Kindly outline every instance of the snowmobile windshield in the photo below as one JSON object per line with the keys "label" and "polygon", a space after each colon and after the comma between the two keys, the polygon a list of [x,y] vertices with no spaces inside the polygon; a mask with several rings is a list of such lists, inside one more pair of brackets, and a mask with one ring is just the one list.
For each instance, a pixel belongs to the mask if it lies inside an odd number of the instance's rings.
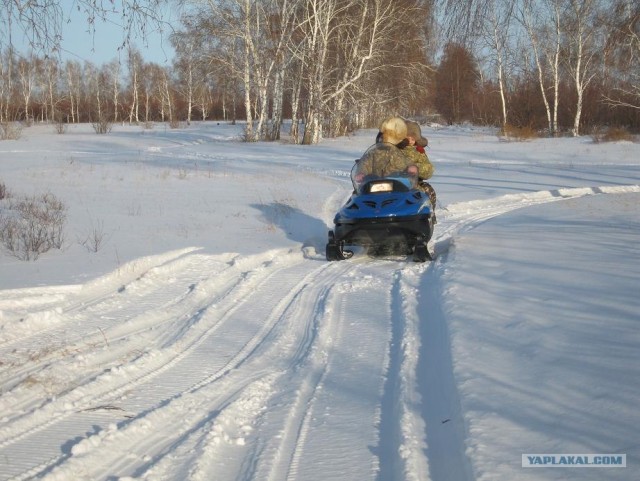
{"label": "snowmobile windshield", "polygon": [[377,143],[369,148],[359,160],[357,160],[351,172],[351,178],[354,188],[358,193],[362,192],[362,188],[368,183],[375,180],[391,178],[398,180],[411,189],[416,188],[418,179],[417,174],[417,169],[411,173],[411,167],[415,165],[409,157],[403,154],[401,150],[393,144],[385,143]]}

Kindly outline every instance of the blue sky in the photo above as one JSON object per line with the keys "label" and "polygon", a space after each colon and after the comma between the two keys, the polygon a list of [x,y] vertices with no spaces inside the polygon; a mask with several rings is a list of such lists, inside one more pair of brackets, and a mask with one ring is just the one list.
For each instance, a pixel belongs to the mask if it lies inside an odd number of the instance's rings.
{"label": "blue sky", "polygon": [[[63,0],[59,3],[65,15],[65,21],[62,26],[61,56],[63,60],[89,61],[99,66],[116,59],[125,60],[127,51],[118,51],[124,40],[124,33],[119,16],[115,13],[105,21],[101,20],[96,20],[94,36],[89,31],[89,26],[85,17],[77,12],[73,5],[73,0]],[[167,6],[161,14],[167,23],[162,32],[150,25],[146,38],[134,32],[131,37],[131,44],[139,50],[146,62],[153,62],[163,65],[170,65],[174,56],[174,51],[169,40],[172,26],[177,28],[179,24],[179,12]],[[13,39],[14,45],[19,52],[26,53],[27,49],[26,43],[14,33]]]}

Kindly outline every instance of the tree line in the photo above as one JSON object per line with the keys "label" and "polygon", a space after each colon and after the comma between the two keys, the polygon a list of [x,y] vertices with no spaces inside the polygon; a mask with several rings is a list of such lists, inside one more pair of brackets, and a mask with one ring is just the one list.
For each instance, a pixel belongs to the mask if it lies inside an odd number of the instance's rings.
{"label": "tree line", "polygon": [[290,120],[290,138],[295,143],[316,144],[321,138],[340,136],[359,128],[376,126],[382,117],[395,114],[424,121],[434,117],[445,123],[471,122],[506,127],[525,127],[552,135],[569,132],[575,135],[604,126],[622,126],[633,131],[640,130],[640,4],[630,0],[393,0],[211,0],[185,3],[185,10],[170,39],[177,53],[170,66],[146,62],[138,50],[126,45],[124,60],[100,65],[69,60],[34,49],[31,53],[17,52],[10,43],[2,50],[0,62],[0,121],[169,123],[173,125],[198,119],[246,120],[245,140],[279,140],[284,119]]}

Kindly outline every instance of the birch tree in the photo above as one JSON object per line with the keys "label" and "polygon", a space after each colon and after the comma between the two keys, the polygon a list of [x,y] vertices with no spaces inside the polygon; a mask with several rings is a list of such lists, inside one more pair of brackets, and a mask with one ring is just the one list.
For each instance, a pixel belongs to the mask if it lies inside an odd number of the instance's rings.
{"label": "birch tree", "polygon": [[47,121],[55,121],[56,113],[56,106],[59,99],[58,94],[58,78],[59,70],[57,62],[52,58],[48,58],[44,60],[44,81],[45,83],[44,90],[46,98],[46,106],[45,113]]}
{"label": "birch tree", "polygon": [[498,14],[498,9],[494,9],[491,19],[491,26],[494,51],[495,51],[495,65],[501,101],[502,111],[502,126],[504,131],[508,125],[506,90],[506,66],[508,51],[507,39],[509,30],[510,12],[504,12],[502,16]]}
{"label": "birch tree", "polygon": [[141,69],[140,78],[140,83],[142,103],[144,114],[144,121],[146,125],[151,121],[152,111],[152,104],[156,104],[160,106],[160,121],[165,122],[165,104],[163,101],[163,89],[161,85],[163,76],[161,71],[161,67],[154,63],[147,64]]}
{"label": "birch tree", "polygon": [[74,61],[67,61],[65,64],[65,71],[67,84],[69,103],[70,101],[70,121],[73,123],[80,122],[79,105],[80,102],[81,88],[82,69],[79,63]]}
{"label": "birch tree", "polygon": [[113,60],[104,66],[103,69],[105,76],[108,80],[110,87],[111,97],[111,101],[113,105],[113,122],[119,122],[120,101],[121,65],[119,61]]}
{"label": "birch tree", "polygon": [[213,86],[211,83],[211,79],[207,78],[206,72],[200,77],[201,81],[197,83],[194,99],[196,105],[199,109],[201,114],[201,120],[204,121],[210,116],[210,112],[213,102],[212,92]]}
{"label": "birch tree", "polygon": [[[284,71],[289,61],[285,54],[286,43],[290,38],[294,20],[295,0],[275,0],[271,1],[258,2],[253,33],[254,37],[244,40],[249,44],[252,63],[254,67],[253,73],[258,90],[259,105],[256,131],[259,139],[278,139],[281,121]],[[271,120],[271,126],[268,125],[270,100],[273,106]]]}
{"label": "birch tree", "polygon": [[[555,135],[558,128],[558,119],[561,41],[562,37],[560,0],[545,0],[541,2],[532,0],[523,0],[515,18],[523,25],[528,37],[536,67],[538,83],[546,114],[549,134]],[[552,99],[547,93],[547,82],[551,83]]]}
{"label": "birch tree", "polygon": [[489,49],[496,78],[501,104],[502,127],[504,132],[508,123],[507,89],[508,77],[510,73],[509,62],[509,57],[511,52],[510,41],[510,35],[512,35],[511,23],[514,3],[510,0],[503,1],[497,0],[492,0],[488,3],[488,7],[487,15],[481,25],[481,35],[485,47]]}
{"label": "birch tree", "polygon": [[612,58],[612,63],[616,69],[618,84],[610,94],[604,94],[604,102],[613,107],[624,108],[640,109],[640,3],[627,0],[616,0],[610,14],[606,17],[610,32],[607,39],[606,48]]}
{"label": "birch tree", "polygon": [[[381,0],[358,0],[353,3],[347,15],[337,29],[337,45],[342,47],[334,48],[340,55],[340,62],[335,68],[337,75],[330,74],[332,89],[325,95],[324,103],[332,105],[331,111],[330,134],[334,136],[343,134],[345,115],[345,97],[358,89],[358,83],[365,79],[368,74],[385,66],[382,57],[389,47],[395,44],[394,38],[400,25],[408,24],[407,19],[421,13],[417,8],[400,3]],[[404,68],[410,68],[412,60],[408,59],[404,64]]]}
{"label": "birch tree", "polygon": [[211,72],[220,72],[225,79],[221,84],[228,85],[232,78],[240,82],[244,87],[244,100],[246,124],[244,137],[248,140],[255,140],[253,120],[252,91],[254,81],[251,49],[252,33],[256,11],[254,7],[255,0],[207,0],[195,5],[195,12],[187,16],[183,20],[190,36],[195,35],[199,40],[199,44],[207,47],[207,51],[202,53],[202,61],[208,63]]}
{"label": "birch tree", "polygon": [[174,102],[172,89],[171,74],[169,69],[160,67],[158,71],[160,75],[160,82],[157,83],[157,87],[162,106],[163,120],[167,117],[171,127],[175,126],[177,123],[174,113]]}
{"label": "birch tree", "polygon": [[128,48],[128,54],[127,63],[129,71],[129,75],[130,87],[129,86],[130,96],[129,123],[139,123],[140,93],[141,71],[143,67],[143,61],[140,52],[132,48]]}
{"label": "birch tree", "polygon": [[7,122],[11,119],[10,110],[12,101],[14,78],[14,73],[15,56],[12,48],[9,48],[1,52],[0,63],[0,122]]}
{"label": "birch tree", "polygon": [[[208,55],[211,66],[220,65],[226,68],[226,75],[236,77],[243,84],[244,103],[246,122],[245,138],[250,141],[276,137],[279,133],[279,125],[281,121],[281,93],[273,94],[283,87],[285,66],[290,60],[285,51],[293,26],[294,14],[298,0],[209,0],[206,4],[206,9],[201,6],[197,15],[193,15],[186,21],[192,26],[209,32],[210,37],[209,44],[213,47]],[[275,116],[269,126],[270,105]]]}
{"label": "birch tree", "polygon": [[23,102],[23,106],[25,119],[28,123],[33,119],[33,114],[31,111],[31,100],[36,79],[35,63],[32,55],[30,58],[19,59],[17,67],[18,71]]}
{"label": "birch tree", "polygon": [[[599,4],[597,0],[570,0],[566,12],[567,66],[573,81],[576,94],[576,101],[572,134],[577,137],[580,133],[580,124],[583,108],[584,95],[585,91],[597,73],[596,69],[599,53],[597,41],[599,33],[597,21]],[[605,45],[602,41],[599,46]]]}
{"label": "birch tree", "polygon": [[195,97],[196,84],[195,73],[197,57],[197,50],[194,37],[187,35],[173,35],[172,41],[177,53],[177,59],[174,64],[174,69],[177,71],[179,84],[179,91],[186,100],[187,104],[187,124],[191,123]]}
{"label": "birch tree", "polygon": [[304,64],[308,80],[307,84],[308,92],[307,107],[305,117],[305,129],[302,144],[317,144],[322,137],[322,120],[324,112],[323,94],[326,78],[325,73],[330,39],[337,22],[336,18],[342,9],[347,9],[351,3],[344,1],[339,8],[337,0],[308,0],[302,11],[301,25],[306,35],[306,43],[301,60]]}

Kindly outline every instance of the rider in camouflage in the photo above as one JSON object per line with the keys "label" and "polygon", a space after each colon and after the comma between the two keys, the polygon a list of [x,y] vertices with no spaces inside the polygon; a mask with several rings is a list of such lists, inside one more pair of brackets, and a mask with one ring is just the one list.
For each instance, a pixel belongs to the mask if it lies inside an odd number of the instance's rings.
{"label": "rider in camouflage", "polygon": [[402,154],[402,150],[407,144],[407,125],[403,119],[399,117],[392,117],[383,121],[380,126],[376,146],[368,150],[358,162],[358,171],[360,175],[365,175],[374,174],[380,176],[385,176],[393,172],[398,172],[405,171],[412,161]]}
{"label": "rider in camouflage", "polygon": [[417,122],[410,121],[406,121],[407,129],[406,137],[409,144],[403,149],[403,153],[409,157],[418,167],[419,185],[429,196],[434,209],[436,205],[436,194],[434,188],[425,180],[430,179],[434,172],[434,166],[430,161],[424,149],[428,144],[428,140],[422,136],[420,127]]}

